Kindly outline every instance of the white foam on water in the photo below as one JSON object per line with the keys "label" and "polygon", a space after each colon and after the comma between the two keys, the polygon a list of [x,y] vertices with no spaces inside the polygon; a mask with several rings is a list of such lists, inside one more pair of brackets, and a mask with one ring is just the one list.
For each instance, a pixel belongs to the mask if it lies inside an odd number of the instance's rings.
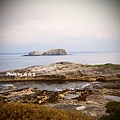
{"label": "white foam on water", "polygon": [[63,91],[65,89],[61,89],[55,88],[55,91]]}
{"label": "white foam on water", "polygon": [[82,90],[83,89],[91,84],[86,84],[82,86]]}
{"label": "white foam on water", "polygon": [[69,90],[73,90],[75,89],[71,87],[70,89],[69,87]]}
{"label": "white foam on water", "polygon": [[6,87],[12,87],[14,85],[12,84],[4,84],[1,86]]}

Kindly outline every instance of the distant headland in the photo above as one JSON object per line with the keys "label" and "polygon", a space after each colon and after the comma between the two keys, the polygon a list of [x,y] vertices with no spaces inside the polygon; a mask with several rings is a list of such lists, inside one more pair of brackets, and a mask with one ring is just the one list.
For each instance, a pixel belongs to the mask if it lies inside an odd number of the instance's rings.
{"label": "distant headland", "polygon": [[24,55],[22,56],[36,56],[49,55],[67,55],[67,53],[65,49],[52,49],[44,52],[43,51],[43,55],[41,52],[37,51],[32,51],[28,53],[30,54]]}

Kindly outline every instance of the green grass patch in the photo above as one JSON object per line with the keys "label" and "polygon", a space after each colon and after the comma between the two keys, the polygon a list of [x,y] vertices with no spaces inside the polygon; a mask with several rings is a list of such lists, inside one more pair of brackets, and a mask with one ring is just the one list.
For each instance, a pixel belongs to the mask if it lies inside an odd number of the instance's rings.
{"label": "green grass patch", "polygon": [[95,119],[82,113],[78,111],[70,110],[66,110],[51,108],[35,104],[31,104],[15,103],[9,103],[5,104],[2,104],[0,108],[0,120],[95,120]]}
{"label": "green grass patch", "polygon": [[107,64],[94,65],[86,65],[86,67],[98,67],[111,68],[116,70],[120,70],[120,64],[118,64],[106,63]]}
{"label": "green grass patch", "polygon": [[104,116],[99,119],[102,120],[120,120],[120,102],[110,101],[112,102],[110,102],[106,105],[107,111],[105,112],[111,113],[107,116]]}
{"label": "green grass patch", "polygon": [[102,67],[109,68],[116,69],[120,70],[120,64],[118,64],[106,63],[107,64],[99,65],[93,65],[97,67]]}
{"label": "green grass patch", "polygon": [[106,112],[111,113],[120,111],[120,102],[118,102],[113,101],[109,102],[106,106],[107,110]]}
{"label": "green grass patch", "polygon": [[110,115],[101,117],[100,120],[120,120],[120,114],[116,113],[111,113]]}

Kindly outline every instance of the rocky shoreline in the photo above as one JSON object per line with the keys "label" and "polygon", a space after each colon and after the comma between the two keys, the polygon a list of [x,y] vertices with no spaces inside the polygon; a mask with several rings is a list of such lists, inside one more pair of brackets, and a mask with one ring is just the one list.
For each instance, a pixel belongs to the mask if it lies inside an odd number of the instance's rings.
{"label": "rocky shoreline", "polygon": [[78,63],[64,62],[59,62],[44,66],[32,66],[24,69],[12,70],[1,72],[0,73],[0,81],[20,81],[37,80],[71,80],[88,81],[120,81],[120,65],[112,64],[96,65],[83,65]]}
{"label": "rocky shoreline", "polygon": [[[16,88],[16,86],[10,86],[9,88],[2,90],[2,88],[0,88],[0,102],[5,103],[17,102],[20,103],[30,103],[47,106],[49,107],[61,109],[71,109],[76,110],[98,119],[102,116],[108,114],[106,111],[106,107],[105,107],[108,102],[112,100],[113,99],[109,99],[109,97],[117,97],[116,100],[120,101],[120,65],[111,64],[99,65],[84,65],[76,63],[66,62],[59,62],[44,66],[33,66],[23,69],[0,72],[0,80],[1,84],[2,82],[6,83],[8,82],[25,81],[29,82],[30,81],[43,81],[48,80],[49,82],[53,82],[58,80],[61,81],[81,81],[86,82],[84,81],[88,81],[92,84],[86,84],[80,89],[66,89],[59,91],[43,90],[39,90],[36,86],[20,88]],[[98,84],[98,81],[102,81],[101,84]],[[106,86],[105,83],[103,86],[102,82],[106,82]],[[110,81],[110,83],[107,82]]]}
{"label": "rocky shoreline", "polygon": [[81,89],[72,89],[74,90],[67,89],[60,91],[56,91],[40,90],[35,86],[19,89],[14,86],[10,87],[6,90],[2,91],[1,89],[0,92],[0,101],[4,103],[18,102],[19,103],[30,103],[47,106],[49,107],[61,109],[67,109],[67,110],[71,109],[75,110],[80,111],[83,113],[85,113],[90,116],[97,118],[97,119],[104,115],[107,115],[106,109],[105,105],[110,101],[112,100],[105,98],[106,95],[109,95],[118,96],[120,101],[120,82],[116,82],[113,84],[112,82],[105,85],[100,84],[97,82],[93,82],[90,86],[86,85]]}

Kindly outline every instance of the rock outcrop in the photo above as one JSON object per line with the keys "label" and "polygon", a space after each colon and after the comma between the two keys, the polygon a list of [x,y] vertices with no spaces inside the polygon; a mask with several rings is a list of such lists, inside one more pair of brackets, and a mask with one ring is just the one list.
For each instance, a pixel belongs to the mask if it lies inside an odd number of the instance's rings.
{"label": "rock outcrop", "polygon": [[[40,105],[44,105],[50,107],[52,107],[58,109],[77,110],[90,116],[92,116],[98,119],[94,119],[97,120],[101,117],[101,116],[106,115],[108,114],[105,107],[108,102],[112,100],[107,98],[105,96],[109,95],[113,96],[113,98],[117,96],[117,98],[119,98],[120,96],[120,83],[116,82],[109,82],[107,83],[108,87],[107,88],[106,83],[100,82],[93,82],[89,84],[90,85],[85,87],[85,86],[81,89],[79,89],[74,86],[73,89],[64,89],[59,90],[61,91],[56,91],[46,90],[46,86],[44,90],[40,90],[39,87],[38,89],[39,83],[38,86],[30,86],[33,85],[28,82],[26,82],[25,85],[28,83],[28,86],[24,87],[21,88],[21,86],[14,88],[11,89],[7,88],[7,90],[3,88],[0,89],[0,102],[5,104],[6,103],[16,103],[14,102],[21,103],[27,103],[28,105],[35,104],[39,106]],[[68,85],[72,86],[71,82],[69,80],[69,83],[65,83],[66,87]],[[49,82],[50,84],[47,83],[48,86],[55,86]],[[80,83],[81,85],[81,82],[77,82],[78,84]],[[116,105],[117,109],[119,110],[117,106]],[[115,98],[114,101],[116,101]],[[118,102],[119,99],[117,99]],[[0,104],[0,105],[4,105],[2,104]],[[7,106],[6,109],[8,109]]]}
{"label": "rock outcrop", "polygon": [[32,51],[34,52],[29,52],[30,57],[31,56],[42,55],[42,53],[38,51]]}
{"label": "rock outcrop", "polygon": [[67,55],[67,53],[65,49],[51,49],[53,50],[49,50],[45,52],[44,51],[42,55],[42,53],[38,51],[33,51],[28,53],[30,54],[27,55],[22,55],[25,56],[36,56],[49,55]]}
{"label": "rock outcrop", "polygon": [[[120,81],[120,71],[119,67],[120,65],[112,65],[110,66],[115,66],[115,67],[116,68],[109,67],[97,66],[87,65],[83,65],[75,63],[65,62],[57,62],[59,63],[54,63],[50,65],[46,66],[34,66],[19,70],[14,70],[10,71],[0,72],[0,81],[10,81],[27,80],[77,80],[94,81]],[[118,70],[117,67],[117,66],[118,66]]]}
{"label": "rock outcrop", "polygon": [[53,50],[49,50],[43,53],[43,55],[67,55],[67,53],[65,49],[51,49]]}
{"label": "rock outcrop", "polygon": [[43,54],[41,52],[37,51],[32,51],[31,53],[30,51],[28,55],[23,55],[26,56],[41,56]]}

